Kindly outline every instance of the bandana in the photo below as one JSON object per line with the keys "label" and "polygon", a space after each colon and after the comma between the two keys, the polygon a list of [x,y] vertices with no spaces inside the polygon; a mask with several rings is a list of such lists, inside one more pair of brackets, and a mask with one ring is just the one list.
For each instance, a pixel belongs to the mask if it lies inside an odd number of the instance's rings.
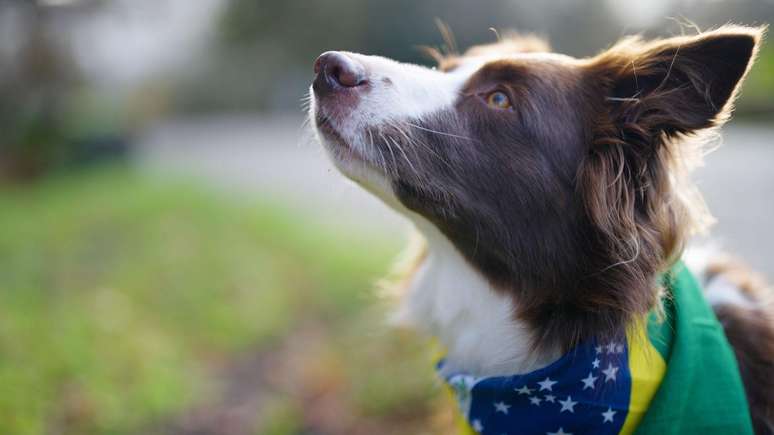
{"label": "bandana", "polygon": [[526,374],[480,378],[463,373],[445,373],[443,359],[438,365],[439,372],[456,398],[463,416],[465,433],[488,435],[519,434],[574,435],[585,434],[632,434],[700,433],[704,435],[723,434],[752,434],[752,427],[743,387],[734,355],[716,318],[704,299],[694,278],[682,263],[677,263],[664,279],[667,295],[664,301],[665,316],[658,317],[653,313],[622,340],[604,343],[583,343],[546,367]]}

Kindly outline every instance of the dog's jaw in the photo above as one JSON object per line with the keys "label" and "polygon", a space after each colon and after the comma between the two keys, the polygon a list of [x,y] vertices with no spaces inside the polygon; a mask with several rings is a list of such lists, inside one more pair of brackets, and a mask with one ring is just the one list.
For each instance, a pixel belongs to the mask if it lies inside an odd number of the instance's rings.
{"label": "dog's jaw", "polygon": [[533,334],[529,327],[515,317],[515,301],[504,293],[496,291],[486,279],[468,263],[448,239],[433,225],[420,216],[406,210],[405,214],[413,221],[426,240],[428,252],[409,285],[407,293],[399,308],[398,315],[399,322],[408,325],[437,338],[445,353],[444,371],[466,373],[478,377],[525,373],[545,366],[560,356],[560,352],[543,349],[536,351],[532,348]]}

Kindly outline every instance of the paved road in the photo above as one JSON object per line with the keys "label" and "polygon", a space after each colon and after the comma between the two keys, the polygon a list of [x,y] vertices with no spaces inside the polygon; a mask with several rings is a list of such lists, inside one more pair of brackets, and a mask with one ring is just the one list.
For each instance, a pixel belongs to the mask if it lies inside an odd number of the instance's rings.
{"label": "paved road", "polygon": [[[323,219],[373,232],[405,234],[408,224],[375,199],[341,177],[332,167],[308,130],[302,127],[303,120],[297,116],[229,116],[220,118],[190,119],[166,123],[149,130],[142,140],[137,163],[150,171],[198,176],[228,191],[271,200],[278,200],[317,219]],[[774,129],[731,124],[725,129],[723,145],[706,159],[706,165],[697,172],[697,180],[712,211],[719,221],[711,235],[727,248],[741,255],[755,267],[774,279],[774,142]]]}
{"label": "paved road", "polygon": [[774,128],[764,128],[732,124],[724,129],[722,146],[707,157],[705,166],[697,171],[696,179],[711,211],[717,220],[717,224],[712,228],[711,236],[731,252],[738,253],[748,262],[767,275],[770,279],[774,279]]}

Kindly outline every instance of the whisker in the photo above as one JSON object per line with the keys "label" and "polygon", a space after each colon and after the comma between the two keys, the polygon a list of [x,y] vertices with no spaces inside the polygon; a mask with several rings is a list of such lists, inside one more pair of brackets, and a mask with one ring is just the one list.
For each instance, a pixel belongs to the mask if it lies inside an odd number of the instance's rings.
{"label": "whisker", "polygon": [[418,178],[422,178],[420,174],[415,167],[404,150],[403,149],[398,143],[398,142],[393,139],[388,137],[387,139],[392,142],[401,153],[403,156],[405,160],[412,170],[417,177]]}
{"label": "whisker", "polygon": [[[404,130],[400,128],[400,125],[393,123],[388,122],[387,124],[403,136],[406,140],[407,144],[412,145],[421,145],[425,147],[429,151],[434,154],[433,150],[426,145],[422,144],[415,140],[411,138],[409,134],[407,134]],[[412,146],[411,149],[414,153],[417,159],[421,159],[417,150],[417,146]]]}
{"label": "whisker", "polygon": [[388,170],[386,160],[382,151],[381,147],[376,147],[375,142],[374,144],[373,136],[370,130],[368,130],[368,132],[370,140],[370,144],[372,149],[376,149],[379,153],[379,154],[381,161],[381,168],[383,172],[388,173]]}
{"label": "whisker", "polygon": [[385,138],[381,132],[379,134],[380,136],[387,146],[389,151],[392,158],[394,170],[393,174],[396,176],[398,175],[397,161],[391,144]]}
{"label": "whisker", "polygon": [[434,155],[437,159],[453,170],[454,168],[452,164],[441,156],[438,152],[431,147],[425,143],[421,141],[416,138],[413,138],[404,131],[397,125],[392,126],[400,133],[401,133],[408,143],[416,146],[420,146],[425,149],[430,153]]}
{"label": "whisker", "polygon": [[428,132],[445,136],[447,136],[467,140],[472,141],[476,141],[475,139],[464,136],[454,134],[440,131],[434,130],[417,125],[407,122],[405,124],[412,127]]}

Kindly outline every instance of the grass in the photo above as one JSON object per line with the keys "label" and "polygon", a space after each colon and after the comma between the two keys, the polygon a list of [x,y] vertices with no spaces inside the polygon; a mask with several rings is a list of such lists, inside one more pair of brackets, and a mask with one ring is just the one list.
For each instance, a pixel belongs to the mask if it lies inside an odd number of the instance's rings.
{"label": "grass", "polygon": [[[378,320],[383,313],[368,292],[374,279],[385,273],[400,244],[328,227],[270,204],[239,204],[186,183],[166,183],[116,168],[58,177],[35,186],[0,189],[0,434],[117,434],[174,432],[198,408],[213,409],[238,399],[227,397],[243,378],[256,377],[255,387],[242,386],[253,402],[248,426],[253,433],[292,434],[313,427],[320,433],[359,433],[356,427],[370,427],[371,433],[416,433],[435,408],[437,393],[422,344],[413,338],[383,331]],[[247,355],[258,355],[244,375],[228,374]],[[336,416],[347,415],[347,422],[336,422]]]}
{"label": "grass", "polygon": [[774,48],[770,41],[764,41],[757,58],[742,88],[736,111],[738,117],[746,117],[752,120],[757,120],[762,122],[771,121],[774,110],[772,103],[774,99]]}

